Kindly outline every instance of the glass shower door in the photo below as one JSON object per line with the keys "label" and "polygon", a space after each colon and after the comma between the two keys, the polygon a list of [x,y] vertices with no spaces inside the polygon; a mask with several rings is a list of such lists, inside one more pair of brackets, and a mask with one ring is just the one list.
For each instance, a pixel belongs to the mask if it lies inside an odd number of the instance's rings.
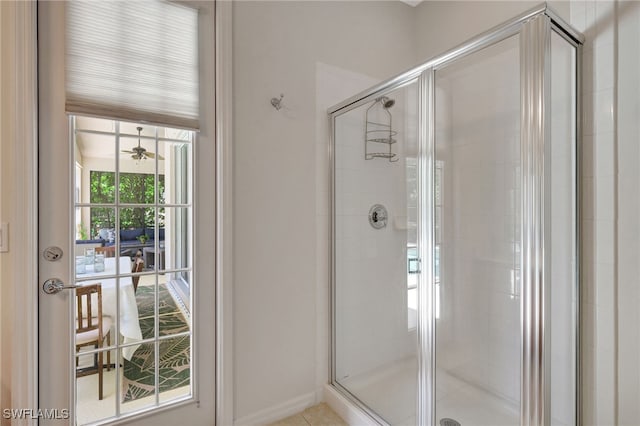
{"label": "glass shower door", "polygon": [[394,425],[416,425],[417,376],[416,343],[417,287],[420,265],[418,257],[417,230],[418,183],[417,172],[418,139],[417,135],[418,85],[416,79],[399,88],[384,93],[336,117],[334,123],[334,214],[333,218],[334,246],[334,288],[333,301],[334,313],[333,382],[376,419]]}
{"label": "glass shower door", "polygon": [[579,330],[578,181],[577,166],[581,35],[567,27],[545,6],[378,86],[329,110],[333,128],[332,305],[332,385],[382,424],[443,425],[580,425],[578,390]]}
{"label": "glass shower door", "polygon": [[435,92],[434,261],[436,351],[435,372],[436,384],[435,407],[437,424],[450,418],[464,425],[515,425],[520,423],[520,362],[521,358],[520,243],[521,210],[520,201],[520,73],[519,36],[513,36],[487,48],[464,57],[435,70]]}

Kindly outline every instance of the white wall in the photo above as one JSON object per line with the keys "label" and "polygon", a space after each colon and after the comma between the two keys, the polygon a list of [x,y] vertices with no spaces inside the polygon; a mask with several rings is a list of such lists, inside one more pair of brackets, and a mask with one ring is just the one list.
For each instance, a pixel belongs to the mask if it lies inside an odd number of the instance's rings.
{"label": "white wall", "polygon": [[[327,346],[328,266],[327,255],[328,179],[326,119],[321,119],[329,106],[367,87],[367,75],[377,80],[394,75],[413,64],[414,41],[411,35],[413,9],[399,2],[234,2],[234,173],[235,195],[234,205],[235,347],[235,418],[244,421],[269,421],[266,411],[281,404],[313,403],[327,379]],[[323,64],[364,76],[338,88],[322,85],[331,81],[319,64]],[[268,101],[284,93],[284,108],[277,112]],[[317,104],[320,97],[328,104]]]}
{"label": "white wall", "polygon": [[[614,170],[617,177],[617,265],[618,299],[617,312],[618,338],[618,371],[617,376],[619,392],[617,404],[618,421],[620,425],[640,425],[640,405],[637,400],[640,393],[640,326],[640,231],[640,193],[639,189],[640,175],[639,171],[640,153],[638,141],[640,133],[640,85],[638,79],[640,72],[640,2],[621,2],[616,4],[614,9],[617,15],[617,62],[616,66],[617,76],[617,153],[616,157],[617,166]],[[596,73],[596,79],[607,78],[607,69],[600,68]],[[599,27],[604,28],[612,26],[613,22],[605,17]],[[598,48],[606,49],[606,45]]]}
{"label": "white wall", "polygon": [[[539,6],[539,1],[426,1],[420,4],[416,9],[415,23],[417,44],[417,61],[424,61],[436,55],[444,52],[534,7]],[[569,1],[549,1],[550,5],[559,15],[568,20],[569,16]]]}
{"label": "white wall", "polygon": [[[452,47],[538,4],[534,2],[425,2],[415,8],[396,2],[269,2],[234,2],[234,79],[235,279],[235,418],[246,422],[282,411],[296,401],[308,402],[327,380],[328,300],[328,181],[326,108],[381,80],[385,79]],[[277,112],[269,105],[269,100],[284,92],[284,108]],[[555,9],[568,18],[568,3],[557,3]]]}
{"label": "white wall", "polygon": [[584,68],[583,93],[584,97],[583,196],[583,329],[584,425],[616,424],[625,425],[640,425],[640,407],[637,402],[640,391],[640,335],[639,330],[640,278],[640,222],[638,165],[640,161],[638,145],[639,126],[638,121],[640,92],[637,77],[640,72],[640,5],[636,2],[575,0],[571,2],[571,23],[586,34],[583,64]]}

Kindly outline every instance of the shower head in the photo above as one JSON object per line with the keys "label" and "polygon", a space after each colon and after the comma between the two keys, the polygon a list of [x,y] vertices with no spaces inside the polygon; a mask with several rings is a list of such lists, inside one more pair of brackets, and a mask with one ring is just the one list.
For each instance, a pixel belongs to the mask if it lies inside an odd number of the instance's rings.
{"label": "shower head", "polygon": [[394,106],[395,102],[395,100],[393,99],[391,99],[385,96],[383,96],[379,98],[378,97],[377,101],[380,101],[385,109],[388,109]]}

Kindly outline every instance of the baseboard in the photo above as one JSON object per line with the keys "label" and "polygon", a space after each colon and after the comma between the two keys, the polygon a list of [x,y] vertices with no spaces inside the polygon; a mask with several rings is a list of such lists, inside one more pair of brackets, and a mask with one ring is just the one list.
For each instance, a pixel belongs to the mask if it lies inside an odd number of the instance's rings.
{"label": "baseboard", "polygon": [[367,426],[379,426],[379,423],[374,420],[362,410],[349,401],[337,391],[334,387],[327,383],[324,388],[324,400],[344,421],[350,425]]}
{"label": "baseboard", "polygon": [[316,404],[316,392],[312,392],[287,401],[276,406],[268,408],[238,419],[234,421],[234,426],[252,426],[265,425],[282,419],[300,412],[313,405]]}

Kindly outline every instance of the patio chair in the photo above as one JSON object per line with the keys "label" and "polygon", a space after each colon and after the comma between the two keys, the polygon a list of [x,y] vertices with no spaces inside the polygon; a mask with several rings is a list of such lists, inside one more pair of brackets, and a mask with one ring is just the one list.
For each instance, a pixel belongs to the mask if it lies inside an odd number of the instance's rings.
{"label": "patio chair", "polygon": [[[142,252],[140,251],[139,250],[134,259],[134,261],[132,267],[132,273],[136,274],[142,272],[144,268],[144,261],[142,257]],[[132,281],[134,289],[134,294],[137,290],[137,287],[140,279],[139,275],[132,277]]]}
{"label": "patio chair", "polygon": [[[106,338],[108,347],[110,344],[110,329],[113,321],[110,317],[102,315],[102,289],[101,284],[97,283],[76,288],[77,308],[76,345],[76,366],[78,366],[79,354],[78,352],[81,347],[88,346],[92,346],[96,349],[102,348]],[[93,374],[97,371],[98,375],[98,392],[99,400],[103,400],[103,351],[99,351],[94,356],[94,367],[87,369],[77,369],[76,372],[77,377]],[[110,370],[110,352],[107,352],[107,369]],[[97,295],[97,299],[92,300],[93,293]]]}

